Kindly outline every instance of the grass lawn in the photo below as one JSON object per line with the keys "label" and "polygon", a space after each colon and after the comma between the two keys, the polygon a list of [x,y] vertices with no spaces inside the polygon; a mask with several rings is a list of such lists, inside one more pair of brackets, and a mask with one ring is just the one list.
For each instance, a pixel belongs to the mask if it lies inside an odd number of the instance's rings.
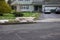
{"label": "grass lawn", "polygon": [[7,19],[15,19],[14,15],[12,14],[6,13],[8,14],[3,14],[3,16],[0,16],[0,20]]}
{"label": "grass lawn", "polygon": [[38,19],[40,15],[40,13],[23,13],[24,15],[24,17],[36,17],[34,18]]}
{"label": "grass lawn", "polygon": [[[38,13],[26,12],[22,13],[23,15],[23,17],[36,17],[34,18],[38,19],[40,14]],[[3,14],[3,16],[0,16],[0,20],[5,19],[13,19],[17,18],[13,15],[15,14],[5,13],[7,14]]]}

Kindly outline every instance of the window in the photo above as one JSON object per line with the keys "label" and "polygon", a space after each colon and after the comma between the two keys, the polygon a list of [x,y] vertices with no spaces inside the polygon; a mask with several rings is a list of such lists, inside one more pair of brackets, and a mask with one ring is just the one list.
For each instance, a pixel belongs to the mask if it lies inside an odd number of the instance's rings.
{"label": "window", "polygon": [[17,0],[11,0],[12,2]]}
{"label": "window", "polygon": [[17,0],[20,1],[24,1],[22,0]]}
{"label": "window", "polygon": [[27,1],[31,1],[29,0],[24,0]]}
{"label": "window", "polygon": [[29,9],[29,6],[26,6],[26,9]]}
{"label": "window", "polygon": [[29,6],[22,6],[19,8],[24,9],[29,9]]}

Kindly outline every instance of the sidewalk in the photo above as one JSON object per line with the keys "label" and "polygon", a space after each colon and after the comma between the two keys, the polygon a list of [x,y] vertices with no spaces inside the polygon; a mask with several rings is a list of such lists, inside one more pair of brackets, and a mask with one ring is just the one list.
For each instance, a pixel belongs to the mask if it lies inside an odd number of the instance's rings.
{"label": "sidewalk", "polygon": [[4,24],[2,25],[7,24],[30,24],[35,23],[46,22],[60,22],[60,18],[47,18],[45,19],[40,20],[36,20],[29,22],[25,22],[23,21],[18,23],[14,22],[16,23],[0,23],[1,25]]}
{"label": "sidewalk", "polygon": [[60,22],[60,14],[55,14],[53,13],[49,14],[45,14],[43,12],[39,18],[40,19],[35,22]]}
{"label": "sidewalk", "polygon": [[60,18],[46,18],[48,19],[38,20],[37,20],[33,22],[60,22]]}

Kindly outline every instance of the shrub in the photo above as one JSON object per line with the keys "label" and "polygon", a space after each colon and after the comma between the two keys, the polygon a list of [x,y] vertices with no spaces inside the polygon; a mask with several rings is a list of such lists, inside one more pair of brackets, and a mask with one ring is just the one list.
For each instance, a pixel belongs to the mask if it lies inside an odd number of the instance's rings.
{"label": "shrub", "polygon": [[2,12],[1,14],[0,12],[0,16],[3,16]]}
{"label": "shrub", "polygon": [[14,13],[15,17],[22,17],[23,15],[23,13],[19,12],[14,12],[13,15]]}

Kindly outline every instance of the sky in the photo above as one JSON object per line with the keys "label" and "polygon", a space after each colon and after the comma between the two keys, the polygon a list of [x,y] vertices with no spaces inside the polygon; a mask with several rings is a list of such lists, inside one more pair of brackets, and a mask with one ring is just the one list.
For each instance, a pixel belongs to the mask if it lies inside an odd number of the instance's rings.
{"label": "sky", "polygon": [[5,1],[7,2],[8,0]]}
{"label": "sky", "polygon": [[7,1],[9,0],[5,0]]}

